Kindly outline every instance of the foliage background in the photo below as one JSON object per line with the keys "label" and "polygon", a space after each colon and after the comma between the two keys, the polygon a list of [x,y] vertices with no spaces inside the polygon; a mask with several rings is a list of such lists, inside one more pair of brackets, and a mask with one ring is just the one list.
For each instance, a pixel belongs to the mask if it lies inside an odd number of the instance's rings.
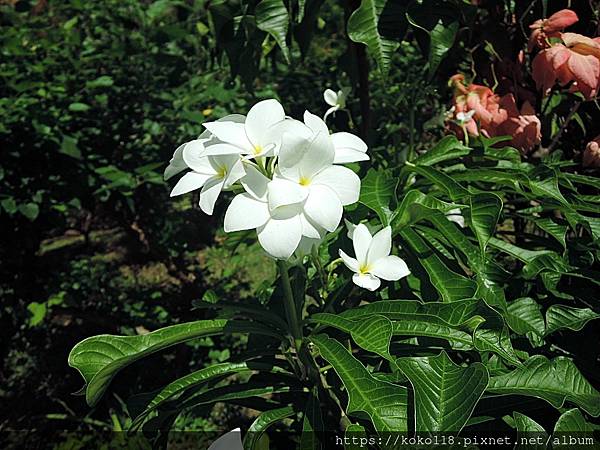
{"label": "foliage background", "polygon": [[[305,108],[320,114],[326,109],[320,94],[326,87],[357,86],[349,106],[364,138],[369,142],[375,167],[402,162],[409,151],[423,151],[444,134],[443,116],[452,95],[446,80],[459,70],[487,79],[493,54],[513,59],[527,38],[517,28],[505,25],[504,2],[484,1],[472,9],[474,26],[461,29],[460,38],[430,81],[423,81],[426,58],[422,56],[419,33],[411,32],[393,55],[386,81],[374,70],[376,63],[370,60],[369,91],[357,70],[359,54],[343,30],[353,2],[308,2],[319,15],[313,18],[315,36],[307,48],[291,48],[292,64],[287,64],[272,39],[262,39],[259,53],[246,55],[255,65],[237,64],[217,47],[215,28],[218,7],[232,6],[226,2],[109,0],[103,1],[0,1],[0,146],[3,155],[0,164],[0,231],[3,239],[0,251],[0,357],[0,430],[35,430],[39,438],[54,432],[53,442],[85,446],[80,439],[90,430],[120,430],[128,421],[123,401],[134,393],[150,391],[196,368],[220,361],[244,349],[245,342],[231,339],[217,344],[208,338],[144,361],[120,374],[112,392],[90,411],[81,398],[70,395],[82,386],[78,375],[65,364],[70,348],[84,337],[100,333],[133,334],[187,320],[204,318],[204,311],[192,309],[192,300],[215,295],[235,300],[246,300],[252,292],[266,295],[275,276],[274,265],[253,245],[241,252],[235,239],[228,239],[218,230],[223,208],[210,218],[201,213],[190,196],[171,201],[161,173],[176,146],[201,132],[201,122],[246,109],[258,99],[278,96],[291,114],[300,115]],[[253,410],[218,406],[211,411],[196,411],[178,420],[177,428],[218,430],[253,418]],[[586,104],[580,112],[584,126],[573,120],[561,140],[564,159],[579,159],[582,143],[600,133],[600,121],[594,104]],[[582,19],[574,30],[593,34],[598,25],[595,2],[568,1]],[[598,328],[590,327],[567,336],[565,341],[598,358]],[[522,17],[524,28],[542,14],[543,2],[539,2]],[[369,121],[362,118],[361,97],[370,94]],[[579,367],[597,387],[600,381],[593,367]],[[521,17],[530,2],[516,2],[517,15]],[[564,116],[569,106],[558,102],[556,116]],[[345,117],[338,113],[335,125],[346,127]],[[544,127],[559,127],[549,115]],[[568,4],[551,2],[551,11]],[[70,430],[56,436],[55,429]]]}

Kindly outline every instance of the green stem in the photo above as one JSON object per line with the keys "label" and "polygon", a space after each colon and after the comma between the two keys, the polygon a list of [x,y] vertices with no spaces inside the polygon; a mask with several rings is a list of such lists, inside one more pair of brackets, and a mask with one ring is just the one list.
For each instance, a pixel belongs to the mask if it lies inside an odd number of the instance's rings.
{"label": "green stem", "polygon": [[277,264],[282,284],[284,296],[284,305],[288,323],[294,342],[295,347],[298,353],[299,353],[303,339],[301,326],[298,320],[297,309],[293,294],[288,271],[288,266],[286,262],[282,260],[278,260]]}

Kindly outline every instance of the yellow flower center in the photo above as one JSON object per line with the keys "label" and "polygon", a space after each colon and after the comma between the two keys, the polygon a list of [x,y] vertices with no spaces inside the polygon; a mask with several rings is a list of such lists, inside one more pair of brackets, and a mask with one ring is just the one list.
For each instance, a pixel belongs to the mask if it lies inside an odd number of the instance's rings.
{"label": "yellow flower center", "polygon": [[227,168],[224,166],[220,167],[219,168],[217,171],[217,176],[220,178],[225,178],[225,177],[227,174]]}
{"label": "yellow flower center", "polygon": [[310,184],[311,180],[309,178],[301,176],[299,180],[299,184],[303,186],[308,186]]}
{"label": "yellow flower center", "polygon": [[263,152],[263,150],[262,146],[258,145],[255,145],[254,148],[254,154],[257,155]]}
{"label": "yellow flower center", "polygon": [[361,264],[359,268],[359,273],[363,275],[368,273],[370,270],[370,266],[366,264]]}

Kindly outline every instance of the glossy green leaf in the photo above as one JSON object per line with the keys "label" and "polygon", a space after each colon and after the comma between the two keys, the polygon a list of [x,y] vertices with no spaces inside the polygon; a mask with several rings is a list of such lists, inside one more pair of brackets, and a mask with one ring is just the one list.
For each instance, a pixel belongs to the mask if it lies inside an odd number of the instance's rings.
{"label": "glossy green leaf", "polygon": [[376,353],[385,358],[390,359],[389,346],[393,331],[392,322],[384,316],[380,315],[371,315],[360,320],[352,321],[333,314],[323,313],[312,315],[311,320],[326,325],[332,326],[350,334],[357,345],[366,350]]}
{"label": "glossy green leaf", "polygon": [[508,304],[507,313],[505,316],[507,323],[512,330],[521,335],[527,335],[531,342],[537,346],[541,345],[543,336],[545,331],[545,325],[543,316],[540,310],[539,304],[529,297],[524,297],[513,301]]}
{"label": "glossy green leaf", "polygon": [[488,242],[494,233],[503,205],[500,197],[492,193],[479,193],[470,197],[470,210],[471,226],[478,240],[482,254],[485,251]]}
{"label": "glossy green leaf", "polygon": [[564,305],[551,305],[546,312],[546,336],[558,330],[567,328],[571,330],[578,331],[582,329],[589,321],[600,318],[600,314],[588,308],[576,308]]}
{"label": "glossy green leaf", "polygon": [[544,399],[556,408],[562,407],[565,402],[572,402],[596,418],[600,414],[600,394],[583,376],[572,361],[568,358],[560,357],[550,360],[543,356],[536,355],[526,361],[524,365],[504,375],[497,376],[490,379],[488,390],[491,393],[501,394],[505,395],[510,394],[529,396]]}
{"label": "glossy green leaf", "polygon": [[[515,446],[515,450],[545,450],[548,437],[548,435],[542,426],[527,416],[518,412],[513,412],[514,423],[517,430],[517,445]],[[543,444],[539,444],[538,437],[542,440]]]}
{"label": "glossy green leaf", "polygon": [[282,51],[286,62],[290,63],[290,55],[286,40],[289,24],[289,16],[286,6],[282,0],[263,0],[257,4],[255,9],[256,25],[259,29],[268,33],[273,37]]}
{"label": "glossy green leaf", "polygon": [[449,432],[458,433],[465,426],[488,383],[488,371],[482,363],[474,363],[466,367],[459,366],[452,362],[446,353],[442,351],[438,356],[430,357],[400,358],[396,360],[397,367],[407,376],[414,390],[415,420],[415,427],[418,432]]}
{"label": "glossy green leaf", "polygon": [[556,434],[564,433],[565,434],[581,435],[591,435],[595,429],[596,430],[600,429],[600,426],[588,422],[579,409],[575,408],[568,410],[561,415],[555,425],[554,432]]}
{"label": "glossy green leaf", "polygon": [[339,342],[325,335],[319,335],[311,337],[312,342],[316,345],[321,355],[334,369],[342,381],[348,393],[348,404],[346,408],[347,414],[356,416],[360,418],[369,418],[377,431],[407,432],[407,388],[375,379],[358,360]]}
{"label": "glossy green leaf", "polygon": [[347,30],[348,36],[352,41],[364,44],[368,47],[370,53],[377,62],[379,69],[383,75],[386,75],[389,69],[392,55],[399,46],[399,41],[387,38],[380,34],[379,23],[382,12],[384,8],[388,7],[388,0],[362,0],[359,8],[354,11],[350,17],[347,24]]}
{"label": "glossy green leaf", "polygon": [[376,212],[381,221],[384,226],[388,224],[391,216],[390,204],[394,196],[396,187],[398,180],[394,178],[387,172],[379,170],[370,169],[364,179],[362,180],[359,201],[366,206]]}
{"label": "glossy green leaf", "polygon": [[441,139],[437,144],[414,160],[414,163],[421,166],[430,166],[442,162],[462,157],[470,153],[471,149],[463,144],[453,135],[448,135]]}
{"label": "glossy green leaf", "polygon": [[481,326],[474,331],[473,338],[474,347],[481,352],[486,351],[491,351],[502,357],[504,360],[513,365],[520,366],[521,363],[515,352],[510,339],[510,334],[508,328],[503,325],[500,329],[494,328],[488,328]]}
{"label": "glossy green leaf", "polygon": [[302,432],[299,450],[322,450],[322,444],[319,438],[319,434],[324,431],[324,427],[320,402],[315,390],[309,399],[305,407]]}
{"label": "glossy green leaf", "polygon": [[226,332],[245,332],[252,331],[269,335],[273,335],[270,330],[241,322],[232,322],[225,320],[206,320],[169,326],[144,335],[130,336],[99,335],[88,338],[80,342],[71,350],[68,360],[69,365],[77,369],[83,377],[86,383],[86,400],[90,406],[96,404],[108,387],[113,377],[122,369],[132,363],[146,356],[174,345],[200,337],[214,335]]}
{"label": "glossy green leaf", "polygon": [[424,166],[419,166],[407,163],[406,168],[413,171],[426,178],[435,185],[447,193],[453,201],[460,201],[470,196],[469,191],[451,177],[445,173],[432,167]]}
{"label": "glossy green leaf", "polygon": [[244,438],[243,442],[244,450],[255,450],[258,442],[267,429],[275,423],[280,421],[295,414],[295,409],[291,406],[287,406],[263,412],[258,416],[250,426]]}
{"label": "glossy green leaf", "polygon": [[435,287],[444,302],[451,302],[471,298],[475,295],[477,289],[475,282],[450,270],[423,240],[419,235],[409,228],[404,228],[400,233],[403,240],[407,243],[419,262],[425,269],[433,286]]}

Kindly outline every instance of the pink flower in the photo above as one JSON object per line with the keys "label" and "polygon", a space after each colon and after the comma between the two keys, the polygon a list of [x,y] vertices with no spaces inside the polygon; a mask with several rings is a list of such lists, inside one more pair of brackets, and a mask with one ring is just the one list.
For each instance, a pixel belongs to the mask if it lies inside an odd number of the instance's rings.
{"label": "pink flower", "polygon": [[529,41],[529,50],[531,51],[535,45],[542,49],[548,47],[548,38],[559,37],[559,32],[578,21],[578,17],[574,11],[567,9],[562,9],[546,19],[540,19],[534,22],[530,27],[532,30]]}
{"label": "pink flower", "polygon": [[572,82],[571,92],[581,92],[588,99],[594,97],[598,91],[600,83],[600,42],[598,38],[594,39],[574,33],[563,33],[561,36],[563,43],[556,44],[549,48],[542,50],[534,59],[532,65],[534,79],[538,88],[547,93],[557,80],[562,86]]}
{"label": "pink flower", "polygon": [[487,87],[474,84],[464,85],[464,76],[459,74],[452,77],[451,82],[455,88],[453,115],[450,125],[454,132],[460,136],[465,132],[473,136],[481,134],[487,137],[492,137],[508,135],[512,136],[511,145],[525,153],[530,152],[541,140],[541,124],[531,104],[526,101],[519,110],[513,93],[500,97]]}
{"label": "pink flower", "polygon": [[596,168],[600,167],[600,135],[593,140],[588,143],[583,153],[582,162],[584,167],[592,167]]}
{"label": "pink flower", "polygon": [[506,119],[499,124],[494,131],[495,136],[509,135],[512,136],[511,145],[525,153],[529,152],[537,145],[541,142],[541,123],[539,119],[535,114],[535,110],[529,102],[525,102],[519,111],[517,107],[515,99],[512,94],[507,94],[500,99],[500,109],[506,111]]}

